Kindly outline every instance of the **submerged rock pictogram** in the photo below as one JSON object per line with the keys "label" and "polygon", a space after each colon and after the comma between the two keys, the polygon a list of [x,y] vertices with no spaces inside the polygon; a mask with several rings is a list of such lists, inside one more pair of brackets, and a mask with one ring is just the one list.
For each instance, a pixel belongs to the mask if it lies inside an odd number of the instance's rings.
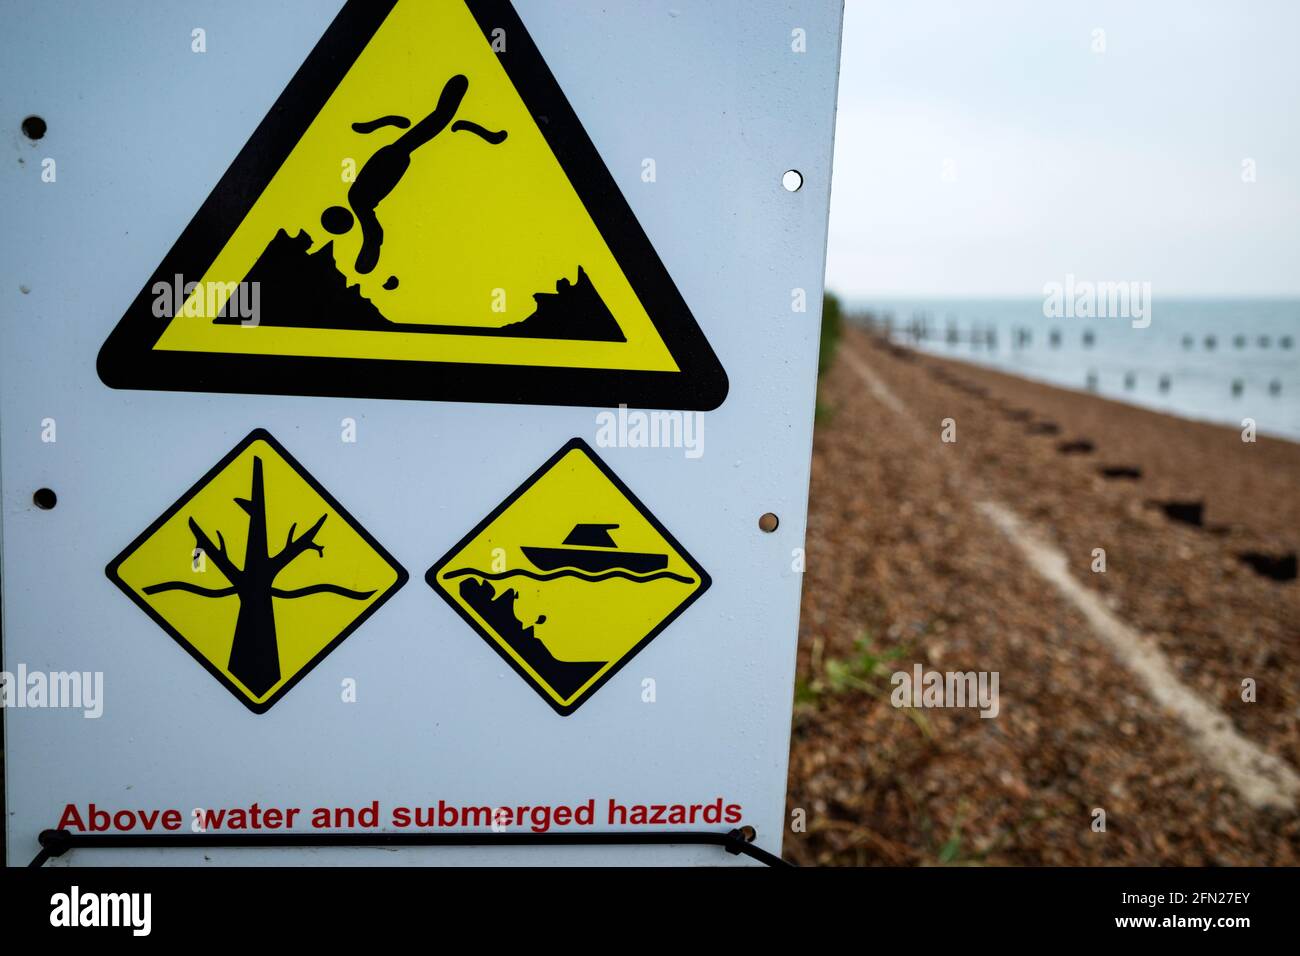
{"label": "submerged rock pictogram", "polygon": [[570,714],[710,586],[710,578],[585,442],[575,437],[426,573],[426,580],[560,715]]}

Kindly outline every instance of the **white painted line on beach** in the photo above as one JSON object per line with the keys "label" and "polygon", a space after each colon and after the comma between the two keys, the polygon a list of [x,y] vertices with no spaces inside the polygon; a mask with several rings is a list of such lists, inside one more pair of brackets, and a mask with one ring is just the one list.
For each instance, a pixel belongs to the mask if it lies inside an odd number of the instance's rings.
{"label": "white painted line on beach", "polygon": [[[975,507],[1019,549],[1030,567],[1059,591],[1083,615],[1097,635],[1110,647],[1119,661],[1144,683],[1153,699],[1180,719],[1191,733],[1192,742],[1252,807],[1294,810],[1300,793],[1300,778],[1287,763],[1259,747],[1236,731],[1227,715],[1179,681],[1163,652],[1152,638],[1130,627],[1107,607],[1099,595],[1070,575],[1068,556],[1047,541],[1008,507],[992,500],[982,500]],[[850,346],[839,351],[877,399],[895,413],[911,419],[906,406]]]}
{"label": "white painted line on beach", "polygon": [[1300,791],[1300,777],[1283,761],[1238,733],[1225,713],[1198,696],[1177,678],[1166,657],[1152,638],[1133,629],[1110,610],[1098,594],[1080,583],[1069,571],[1068,556],[1049,543],[1007,507],[986,499],[975,506],[1020,550],[1032,569],[1053,585],[1086,617],[1094,632],[1108,644],[1120,661],[1144,683],[1156,702],[1176,715],[1190,729],[1193,742],[1216,768],[1228,778],[1248,803],[1257,808],[1271,807],[1293,810]]}
{"label": "white painted line on beach", "polygon": [[902,402],[852,349],[845,347],[840,352],[867,386],[873,395],[883,404],[899,415],[907,415],[908,410]]}

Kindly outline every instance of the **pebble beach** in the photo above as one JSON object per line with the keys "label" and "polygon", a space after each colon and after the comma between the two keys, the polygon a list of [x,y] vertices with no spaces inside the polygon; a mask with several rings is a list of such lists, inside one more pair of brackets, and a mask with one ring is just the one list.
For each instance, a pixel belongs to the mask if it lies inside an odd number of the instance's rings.
{"label": "pebble beach", "polygon": [[[1242,429],[1186,420],[902,347],[851,323],[822,382],[813,458],[789,794],[795,829],[785,837],[786,858],[801,864],[912,865],[1295,865],[1300,859],[1295,768],[1300,766],[1300,589],[1294,575],[1300,544],[1300,444],[1263,436],[1243,442]],[[976,709],[895,707],[890,676],[920,666],[925,670],[999,673],[998,716],[982,718]]]}

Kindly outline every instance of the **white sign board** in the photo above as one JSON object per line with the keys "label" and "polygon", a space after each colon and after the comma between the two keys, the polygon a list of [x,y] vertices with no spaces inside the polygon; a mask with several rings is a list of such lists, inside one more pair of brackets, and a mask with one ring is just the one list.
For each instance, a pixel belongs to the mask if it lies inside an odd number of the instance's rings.
{"label": "white sign board", "polygon": [[[12,20],[0,41],[7,80],[0,92],[8,133],[0,338],[6,840],[9,865],[31,861],[44,829],[123,836],[357,834],[358,848],[80,847],[52,863],[727,863],[747,860],[704,845],[493,845],[506,834],[720,832],[752,826],[759,848],[780,853],[842,10],[839,2],[558,4],[541,0],[296,3],[39,4]],[[367,848],[379,834],[482,834],[484,846]]]}

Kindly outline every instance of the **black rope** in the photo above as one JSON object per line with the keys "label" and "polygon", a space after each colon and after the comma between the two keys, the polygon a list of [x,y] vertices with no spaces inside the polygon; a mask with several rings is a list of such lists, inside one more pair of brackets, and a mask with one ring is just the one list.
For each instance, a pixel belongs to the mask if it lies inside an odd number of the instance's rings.
{"label": "black rope", "polygon": [[44,830],[38,837],[41,849],[29,866],[37,867],[74,849],[181,848],[406,847],[537,846],[633,846],[656,845],[712,845],[721,847],[733,855],[744,855],[770,866],[790,866],[783,859],[753,844],[756,833],[751,827],[723,832],[710,831],[581,833],[577,832],[480,834],[476,833],[326,833],[239,834],[229,833],[168,834],[110,834],[76,833],[66,830]]}

